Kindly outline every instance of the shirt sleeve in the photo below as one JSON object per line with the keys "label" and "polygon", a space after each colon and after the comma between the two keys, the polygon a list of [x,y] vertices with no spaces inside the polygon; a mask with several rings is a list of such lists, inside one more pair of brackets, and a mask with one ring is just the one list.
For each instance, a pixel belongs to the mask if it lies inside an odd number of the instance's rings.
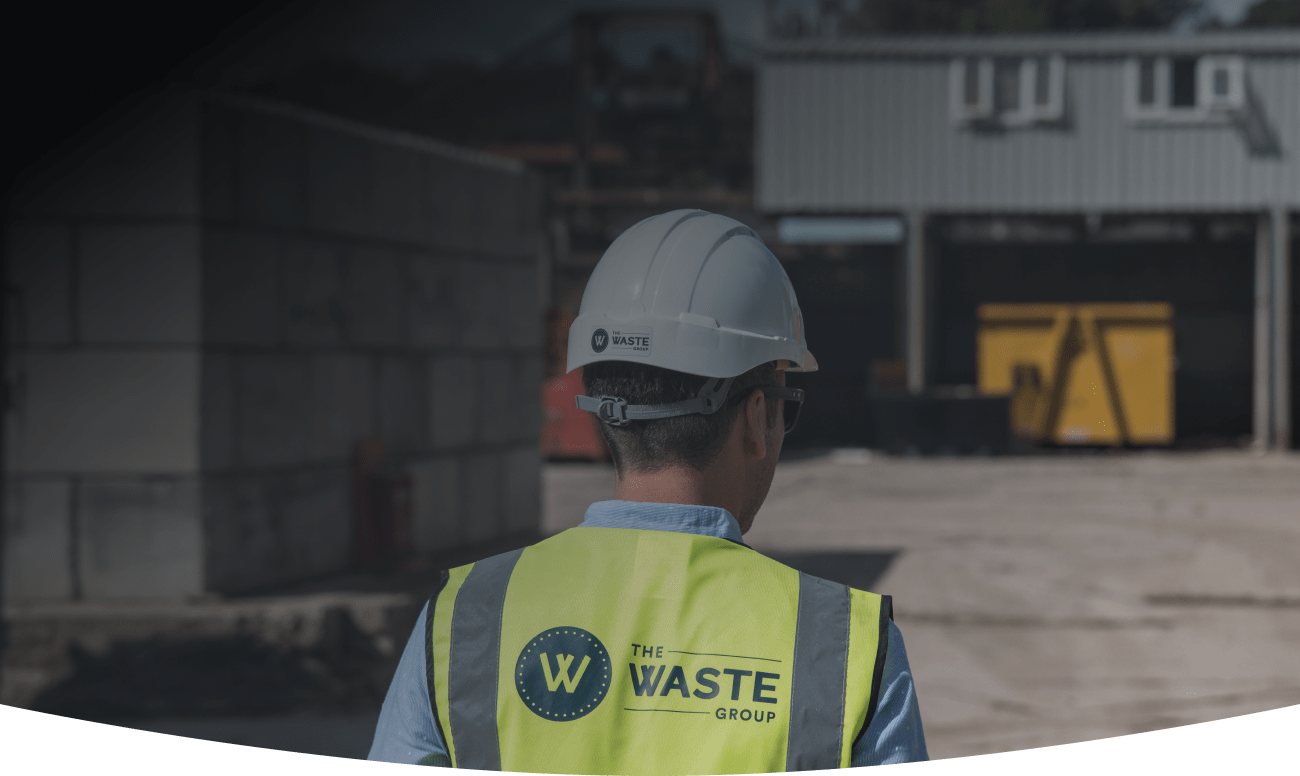
{"label": "shirt sleeve", "polygon": [[856,767],[929,760],[915,690],[902,636],[896,625],[891,621],[889,625],[888,638],[879,699],[875,716],[852,751],[851,766]]}
{"label": "shirt sleeve", "polygon": [[382,706],[368,760],[407,764],[447,762],[447,750],[434,721],[428,690],[425,642],[425,635],[428,607],[427,603],[418,618],[402,655]]}

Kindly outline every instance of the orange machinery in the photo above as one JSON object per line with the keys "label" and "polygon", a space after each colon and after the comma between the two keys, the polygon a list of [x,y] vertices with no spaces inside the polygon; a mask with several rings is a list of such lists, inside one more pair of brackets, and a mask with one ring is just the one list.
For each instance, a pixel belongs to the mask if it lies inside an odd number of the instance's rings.
{"label": "orange machinery", "polygon": [[568,333],[574,317],[570,311],[552,307],[546,316],[545,370],[546,374],[542,388],[543,419],[540,443],[542,454],[550,460],[581,459],[604,461],[609,457],[604,441],[595,425],[596,421],[593,415],[576,407],[575,397],[582,393],[582,370],[578,369],[570,374],[565,374]]}

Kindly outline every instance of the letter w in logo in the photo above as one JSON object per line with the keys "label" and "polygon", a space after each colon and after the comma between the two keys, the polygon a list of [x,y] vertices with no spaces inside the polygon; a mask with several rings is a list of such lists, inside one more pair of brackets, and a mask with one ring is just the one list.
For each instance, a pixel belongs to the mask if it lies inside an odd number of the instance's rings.
{"label": "letter w in logo", "polygon": [[654,665],[642,665],[642,676],[638,678],[636,664],[629,664],[634,690],[637,696],[654,696],[664,672],[664,666],[660,665],[656,674]]}
{"label": "letter w in logo", "polygon": [[550,662],[547,653],[540,653],[540,657],[546,682],[549,691],[554,692],[563,684],[566,693],[574,693],[578,683],[584,674],[591,660],[590,656],[584,656],[576,674],[570,678],[569,670],[574,658],[574,655],[556,655],[557,670],[553,674]]}

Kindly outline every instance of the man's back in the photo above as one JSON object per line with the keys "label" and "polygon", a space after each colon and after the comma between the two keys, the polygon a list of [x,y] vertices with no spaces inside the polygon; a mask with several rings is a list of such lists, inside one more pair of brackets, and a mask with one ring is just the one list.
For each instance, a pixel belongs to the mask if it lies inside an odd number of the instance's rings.
{"label": "man's back", "polygon": [[434,702],[454,765],[540,772],[597,773],[728,773],[848,766],[854,742],[866,727],[883,667],[882,637],[888,629],[888,599],[806,576],[726,539],[665,531],[586,527],[571,530],[523,551],[453,570],[434,607],[431,640]]}

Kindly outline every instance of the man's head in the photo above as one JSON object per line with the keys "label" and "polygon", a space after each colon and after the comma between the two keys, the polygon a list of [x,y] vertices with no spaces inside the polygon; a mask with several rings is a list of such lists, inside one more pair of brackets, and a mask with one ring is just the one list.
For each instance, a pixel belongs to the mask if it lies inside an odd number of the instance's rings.
{"label": "man's head", "polygon": [[[577,397],[577,407],[595,413],[617,460],[620,499],[724,506],[746,527],[765,497],[784,436],[781,411],[784,371],[816,371],[816,360],[807,349],[798,302],[784,269],[755,231],[737,220],[697,210],[679,210],[645,219],[619,235],[594,269],[569,334],[567,369],[584,368],[585,396]],[[788,391],[793,401],[801,400],[801,392]]]}
{"label": "man's head", "polygon": [[[669,471],[708,479],[711,491],[723,494],[743,531],[748,529],[767,494],[784,438],[783,401],[765,396],[758,387],[785,386],[784,372],[776,362],[766,362],[734,378],[724,406],[713,414],[693,414],[632,422],[622,426],[599,425],[610,448],[620,483],[632,477],[653,477]],[[637,363],[607,361],[588,364],[583,373],[584,391],[590,396],[618,396],[633,405],[658,405],[679,402],[697,395],[707,378]]]}

